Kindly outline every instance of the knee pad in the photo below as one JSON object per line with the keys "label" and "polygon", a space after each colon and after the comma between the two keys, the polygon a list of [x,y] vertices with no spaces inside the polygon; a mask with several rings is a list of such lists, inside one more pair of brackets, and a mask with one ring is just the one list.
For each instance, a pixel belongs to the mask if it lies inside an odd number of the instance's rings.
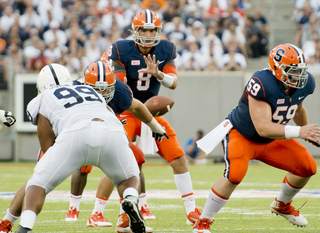
{"label": "knee pad", "polygon": [[132,143],[130,145],[131,150],[132,150],[138,164],[139,165],[143,163],[145,163],[145,158],[144,154],[140,148]]}
{"label": "knee pad", "polygon": [[32,177],[27,183],[25,191],[26,192],[28,188],[29,187],[33,185],[36,186],[38,186],[44,189],[46,194],[47,194],[53,190],[55,188],[53,187],[48,187],[35,180]]}
{"label": "knee pad", "polygon": [[81,172],[84,174],[89,174],[91,171],[93,167],[92,165],[87,165],[89,166],[84,166],[80,168]]}

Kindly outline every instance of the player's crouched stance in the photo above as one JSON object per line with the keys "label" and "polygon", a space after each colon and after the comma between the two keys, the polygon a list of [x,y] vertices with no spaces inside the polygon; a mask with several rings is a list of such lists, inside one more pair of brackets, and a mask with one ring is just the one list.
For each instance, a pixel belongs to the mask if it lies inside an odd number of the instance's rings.
{"label": "player's crouched stance", "polygon": [[[200,218],[196,223],[193,230],[194,233],[210,233],[209,229],[215,215],[226,203],[234,190],[244,177],[247,171],[249,161],[255,159],[274,167],[288,172],[282,183],[280,192],[270,206],[272,212],[285,218],[294,225],[305,227],[309,222],[291,204],[294,197],[307,183],[316,172],[317,167],[314,159],[308,151],[296,138],[304,139],[319,147],[319,141],[315,138],[320,136],[320,128],[315,124],[309,124],[307,113],[302,101],[309,95],[313,93],[315,88],[315,81],[312,75],[306,71],[307,67],[302,50],[291,44],[281,44],[272,49],[269,56],[269,69],[257,71],[250,79],[237,106],[223,122],[202,139],[197,142],[199,147],[208,154],[222,141],[226,168],[223,176],[213,185]],[[297,126],[286,125],[292,119]]]}
{"label": "player's crouched stance", "polygon": [[137,233],[146,233],[145,222],[138,208],[139,169],[129,145],[123,126],[113,113],[106,108],[106,101],[103,96],[108,93],[108,89],[103,89],[101,95],[90,86],[73,86],[70,74],[66,68],[58,64],[51,64],[46,66],[40,71],[37,81],[37,88],[40,94],[29,102],[27,108],[28,116],[33,124],[37,125],[37,131],[41,149],[45,153],[42,159],[37,163],[32,176],[26,186],[20,224],[16,233],[28,233],[32,231],[36,218],[40,212],[44,203],[46,195],[62,182],[81,166],[92,165],[99,167],[110,179],[117,188],[119,194],[124,200],[122,206],[130,220],[130,228]]}

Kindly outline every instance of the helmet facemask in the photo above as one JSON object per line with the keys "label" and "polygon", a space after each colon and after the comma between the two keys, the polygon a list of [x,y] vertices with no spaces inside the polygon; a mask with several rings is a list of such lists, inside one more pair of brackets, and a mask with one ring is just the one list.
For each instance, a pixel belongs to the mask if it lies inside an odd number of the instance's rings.
{"label": "helmet facemask", "polygon": [[[154,24],[149,25],[148,26],[146,22],[144,26],[138,26],[134,27],[133,36],[135,43],[143,47],[151,47],[155,46],[160,43],[161,35],[161,25],[160,27],[154,26]],[[156,34],[154,37],[150,37],[140,36],[139,31],[140,28],[147,29],[156,29]]]}
{"label": "helmet facemask", "polygon": [[283,75],[281,78],[281,81],[287,86],[293,88],[300,89],[304,88],[306,84],[308,79],[308,75],[306,71],[308,67],[307,66],[306,64],[302,63],[301,63],[297,66],[296,64],[288,65],[282,64],[279,68],[281,71]]}
{"label": "helmet facemask", "polygon": [[115,91],[115,83],[116,81],[115,76],[111,68],[108,63],[105,63],[101,61],[97,61],[87,65],[89,66],[85,69],[84,76],[84,84],[90,86],[94,89],[98,91],[105,99],[108,104],[113,98]]}

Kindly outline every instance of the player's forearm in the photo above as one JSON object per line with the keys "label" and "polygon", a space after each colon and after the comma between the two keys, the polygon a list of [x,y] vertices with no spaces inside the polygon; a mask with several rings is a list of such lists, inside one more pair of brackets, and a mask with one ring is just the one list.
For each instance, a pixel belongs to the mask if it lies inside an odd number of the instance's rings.
{"label": "player's forearm", "polygon": [[297,110],[295,116],[293,117],[293,121],[294,121],[296,125],[301,126],[309,124],[307,111],[306,110],[305,108],[301,103]]}
{"label": "player's forearm", "polygon": [[156,75],[154,75],[162,85],[170,89],[174,90],[177,86],[177,77],[176,75],[171,73],[167,74],[164,73],[158,70],[158,71]]}
{"label": "player's forearm", "polygon": [[153,118],[152,114],[149,111],[146,106],[139,101],[140,100],[134,99],[133,99],[132,103],[129,109],[127,109],[135,118],[147,124],[147,123],[151,122],[151,121]]}

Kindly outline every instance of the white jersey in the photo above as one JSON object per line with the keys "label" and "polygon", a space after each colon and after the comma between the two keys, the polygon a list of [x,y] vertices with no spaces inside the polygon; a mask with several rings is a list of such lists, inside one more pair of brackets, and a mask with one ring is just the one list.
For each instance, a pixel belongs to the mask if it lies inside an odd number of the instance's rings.
{"label": "white jersey", "polygon": [[53,130],[56,136],[60,134],[62,130],[69,131],[80,129],[89,124],[93,118],[99,118],[107,122],[114,122],[117,126],[121,125],[120,121],[107,109],[105,99],[90,86],[82,85],[72,86],[74,85],[67,85],[63,86],[57,86],[43,92],[33,99],[30,102],[27,107],[27,113],[31,122],[35,125],[37,125],[37,118],[39,113],[50,121]]}
{"label": "white jersey", "polygon": [[[36,125],[39,113],[49,120],[56,136],[55,143],[46,151],[44,155],[35,167],[33,177],[28,181],[27,188],[31,185],[36,185],[44,188],[47,194],[52,190],[76,170],[83,166],[91,165],[99,167],[110,179],[117,186],[125,180],[134,176],[139,177],[139,169],[135,158],[131,149],[124,129],[121,123],[114,114],[107,109],[105,99],[90,86],[82,85],[75,86],[71,85],[59,86],[46,90],[30,101],[27,107],[27,112],[32,123]],[[93,121],[94,118],[99,118],[104,121]]]}

